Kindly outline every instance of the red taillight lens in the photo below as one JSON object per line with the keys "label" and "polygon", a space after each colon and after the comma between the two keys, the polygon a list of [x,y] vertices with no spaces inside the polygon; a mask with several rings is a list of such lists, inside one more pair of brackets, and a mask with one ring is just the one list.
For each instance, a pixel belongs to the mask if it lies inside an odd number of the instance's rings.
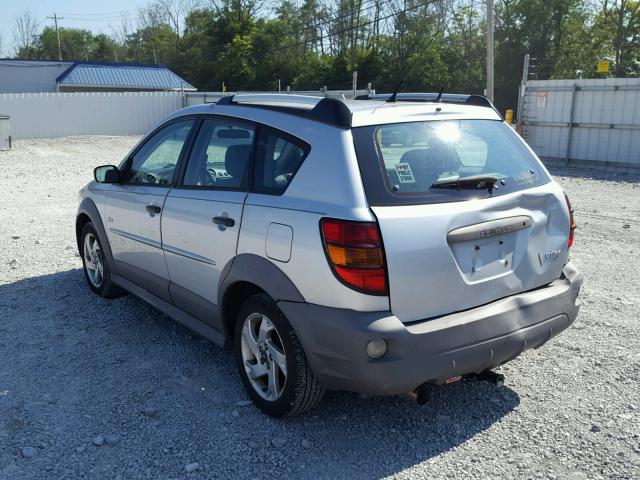
{"label": "red taillight lens", "polygon": [[379,230],[376,223],[370,222],[357,222],[327,218],[323,218],[320,223],[325,251],[330,264],[337,277],[346,285],[363,293],[377,295],[386,295],[388,291],[387,284],[387,278]]}
{"label": "red taillight lens", "polygon": [[576,227],[574,220],[574,210],[566,193],[564,194],[567,205],[569,212],[569,231],[568,244],[568,248],[571,248],[574,238],[574,231]]}
{"label": "red taillight lens", "polygon": [[325,218],[321,222],[325,243],[333,244],[342,246],[371,248],[372,247],[380,247],[380,239],[376,223],[362,222],[351,222]]}

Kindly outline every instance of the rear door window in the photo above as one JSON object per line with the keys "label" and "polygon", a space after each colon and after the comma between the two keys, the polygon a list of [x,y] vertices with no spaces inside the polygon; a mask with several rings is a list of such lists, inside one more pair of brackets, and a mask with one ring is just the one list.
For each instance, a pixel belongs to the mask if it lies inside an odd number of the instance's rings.
{"label": "rear door window", "polygon": [[[432,121],[392,124],[354,129],[354,140],[367,195],[376,204],[423,203],[454,201],[507,193],[549,182],[548,175],[512,129],[499,121],[489,120],[453,120],[449,121]],[[498,178],[497,188],[492,191],[449,188],[443,190],[442,184],[477,176],[486,176]]]}
{"label": "rear door window", "polygon": [[281,195],[290,183],[308,153],[310,149],[309,145],[302,141],[285,133],[265,126],[261,126],[256,154],[254,178],[254,188],[256,192],[277,195]]}
{"label": "rear door window", "polygon": [[255,131],[255,126],[234,120],[218,119],[207,119],[203,121],[187,164],[182,185],[189,187],[203,187],[227,189],[240,189],[247,188],[251,155],[253,150],[253,142]]}

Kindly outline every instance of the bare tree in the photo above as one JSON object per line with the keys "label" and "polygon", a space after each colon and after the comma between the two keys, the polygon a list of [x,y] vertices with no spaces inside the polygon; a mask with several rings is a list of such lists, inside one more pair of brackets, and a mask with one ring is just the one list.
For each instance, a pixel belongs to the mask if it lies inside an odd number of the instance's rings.
{"label": "bare tree", "polygon": [[155,3],[144,9],[139,9],[138,20],[138,28],[139,30],[147,28],[155,28],[165,23],[165,15],[162,9],[158,3]]}
{"label": "bare tree", "polygon": [[29,58],[30,54],[29,50],[34,44],[39,29],[39,25],[37,20],[29,10],[25,10],[23,13],[16,17],[14,21],[13,39],[16,52],[17,54],[21,52]]}

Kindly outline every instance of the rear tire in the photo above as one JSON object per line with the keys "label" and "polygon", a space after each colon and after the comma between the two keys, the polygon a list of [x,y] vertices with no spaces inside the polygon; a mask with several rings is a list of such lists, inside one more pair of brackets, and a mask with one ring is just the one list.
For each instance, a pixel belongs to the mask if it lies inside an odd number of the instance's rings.
{"label": "rear tire", "polygon": [[246,390],[253,401],[265,414],[277,418],[300,414],[314,407],[321,401],[325,391],[323,386],[318,382],[307,361],[302,345],[291,325],[272,299],[267,294],[257,294],[248,298],[241,306],[235,323],[234,348],[239,372]]}
{"label": "rear tire", "polygon": [[111,274],[108,263],[106,260],[100,239],[96,230],[92,223],[88,221],[83,228],[80,237],[80,253],[83,263],[83,270],[88,284],[92,291],[98,295],[105,298],[115,298],[124,294],[126,292],[111,281]]}

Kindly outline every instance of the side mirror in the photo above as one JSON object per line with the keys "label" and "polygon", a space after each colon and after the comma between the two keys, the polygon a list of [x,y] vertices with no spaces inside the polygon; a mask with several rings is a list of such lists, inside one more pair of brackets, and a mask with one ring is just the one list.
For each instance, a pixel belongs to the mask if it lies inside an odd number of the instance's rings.
{"label": "side mirror", "polygon": [[105,165],[94,168],[94,177],[96,182],[101,183],[119,183],[121,179],[121,174],[117,167],[113,165]]}

